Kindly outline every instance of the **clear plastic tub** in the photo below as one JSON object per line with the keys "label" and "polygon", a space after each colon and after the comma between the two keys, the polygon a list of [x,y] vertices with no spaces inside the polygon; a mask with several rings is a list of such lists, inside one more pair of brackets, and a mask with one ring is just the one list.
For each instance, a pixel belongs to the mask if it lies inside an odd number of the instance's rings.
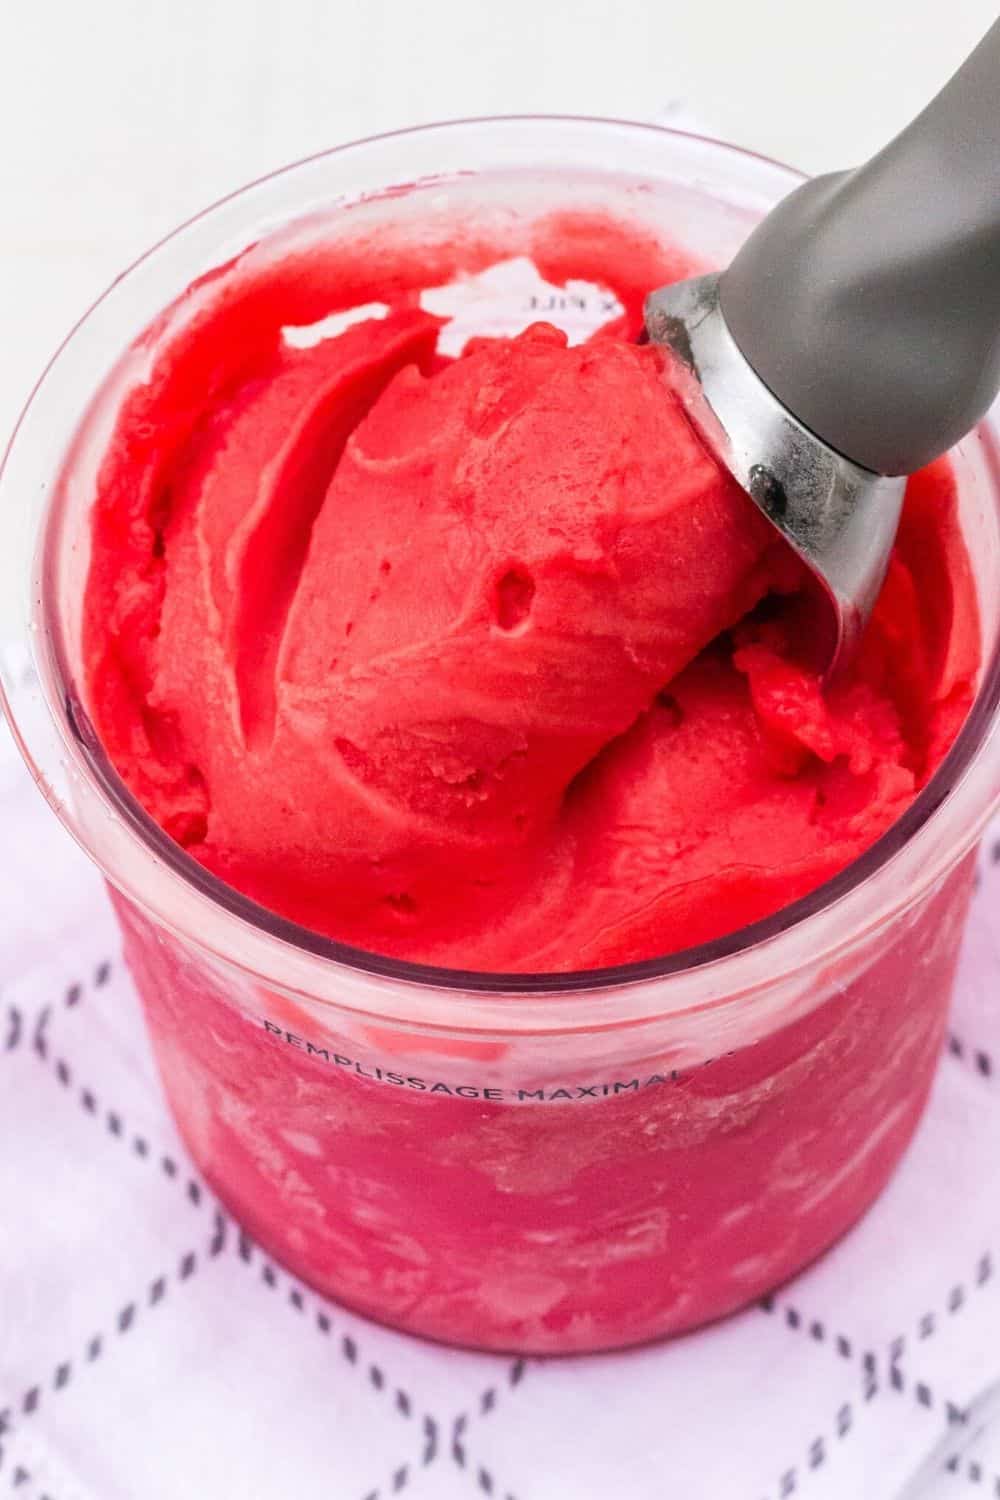
{"label": "clear plastic tub", "polygon": [[[309,1283],[371,1315],[423,1335],[479,1347],[555,1352],[610,1348],[698,1325],[757,1297],[824,1250],[866,1209],[885,1183],[919,1120],[938,1057],[980,831],[1000,798],[1000,459],[996,430],[986,423],[956,453],[962,521],[975,569],[985,646],[978,701],[946,761],[901,821],[858,862],[812,895],[756,926],[664,960],[577,974],[504,976],[430,969],[351,950],[276,918],[212,877],[154,825],[119,781],[89,726],[80,665],[80,610],[96,464],[121,388],[138,373],[134,357],[107,372],[138,335],[192,280],[292,219],[306,236],[336,233],[349,207],[353,227],[488,212],[514,253],[537,213],[597,206],[649,224],[706,262],[725,263],[757,217],[798,180],[785,168],[718,143],[642,125],[567,119],[514,119],[447,124],[359,143],[310,160],[249,187],[178,230],[121,278],[72,333],[39,384],[9,449],[0,484],[6,526],[22,560],[24,633],[38,674],[37,690],[7,688],[8,708],[24,753],[50,803],[108,878],[171,1106],[201,1170],[250,1233]],[[544,315],[587,321],[587,291],[540,309],[517,276],[462,304],[463,329],[514,327]]]}

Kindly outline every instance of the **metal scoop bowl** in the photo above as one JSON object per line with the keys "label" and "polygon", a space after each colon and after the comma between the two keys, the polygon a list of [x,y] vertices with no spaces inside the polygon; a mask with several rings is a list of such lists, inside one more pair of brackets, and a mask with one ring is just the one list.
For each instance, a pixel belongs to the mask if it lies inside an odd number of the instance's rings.
{"label": "metal scoop bowl", "polygon": [[758,225],[727,271],[670,285],[650,293],[645,306],[646,337],[670,351],[669,377],[705,443],[803,559],[824,603],[812,654],[828,675],[848,663],[856,651],[884,579],[903,504],[906,476],[953,446],[989,408],[1000,386],[1000,26],[998,21],[940,94],[900,135],[861,168],[814,179],[791,193]]}
{"label": "metal scoop bowl", "polygon": [[743,357],[728,328],[719,303],[719,275],[710,275],[663,288],[649,296],[644,310],[649,341],[668,347],[675,357],[670,380],[710,451],[732,474],[808,566],[828,607],[815,613],[814,659],[827,674],[852,659],[881,587],[898,524],[906,478],[880,476],[856,464],[815,436],[776,398]]}

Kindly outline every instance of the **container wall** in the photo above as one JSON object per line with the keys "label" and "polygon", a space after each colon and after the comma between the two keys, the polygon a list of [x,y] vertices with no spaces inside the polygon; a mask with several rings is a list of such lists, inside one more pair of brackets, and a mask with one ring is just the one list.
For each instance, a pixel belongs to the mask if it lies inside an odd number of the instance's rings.
{"label": "container wall", "polygon": [[922,903],[827,969],[797,975],[815,1002],[810,1012],[762,1039],[712,1057],[683,1060],[670,1021],[592,1035],[491,1040],[366,1022],[253,986],[165,935],[120,897],[116,903],[170,1103],[192,1152],[213,1187],[251,1235],[311,1284],[371,1315],[432,1338],[499,1349],[562,1352],[613,1347],[698,1325],[759,1296],[820,1253],[850,1226],[880,1191],[920,1117],[938,1057],[974,869],[968,855]]}

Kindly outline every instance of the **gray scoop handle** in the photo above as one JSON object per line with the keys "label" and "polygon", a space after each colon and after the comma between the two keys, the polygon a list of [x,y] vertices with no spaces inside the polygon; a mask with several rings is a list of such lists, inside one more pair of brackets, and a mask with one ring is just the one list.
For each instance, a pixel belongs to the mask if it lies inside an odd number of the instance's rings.
{"label": "gray scoop handle", "polygon": [[952,445],[982,417],[1000,388],[1000,24],[999,20],[947,85],[906,129],[859,169],[812,179],[785,198],[753,232],[721,280],[721,305],[728,326],[743,355],[768,387],[804,425],[857,464],[882,475],[910,474]]}

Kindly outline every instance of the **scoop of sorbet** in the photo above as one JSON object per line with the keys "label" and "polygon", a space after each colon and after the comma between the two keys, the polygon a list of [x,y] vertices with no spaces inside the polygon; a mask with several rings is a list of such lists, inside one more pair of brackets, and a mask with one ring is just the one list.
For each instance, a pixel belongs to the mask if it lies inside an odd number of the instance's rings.
{"label": "scoop of sorbet", "polygon": [[[875,839],[915,794],[942,701],[967,702],[975,643],[946,671],[949,619],[934,636],[910,613],[905,561],[889,576],[895,614],[877,618],[856,673],[826,698],[797,656],[794,616],[781,602],[797,585],[800,565],[738,485],[709,456],[664,382],[661,353],[609,336],[575,347],[545,323],[512,340],[476,341],[454,362],[435,355],[436,319],[405,309],[304,350],[283,346],[223,394],[153,462],[138,504],[127,410],[104,469],[88,598],[90,683],[98,726],[118,766],[153,816],[207,866],[256,900],[320,931],[383,952],[472,967],[563,968],[653,956],[743,924],[812,888]],[[924,535],[950,588],[965,555]],[[894,642],[915,666],[892,687]]]}

